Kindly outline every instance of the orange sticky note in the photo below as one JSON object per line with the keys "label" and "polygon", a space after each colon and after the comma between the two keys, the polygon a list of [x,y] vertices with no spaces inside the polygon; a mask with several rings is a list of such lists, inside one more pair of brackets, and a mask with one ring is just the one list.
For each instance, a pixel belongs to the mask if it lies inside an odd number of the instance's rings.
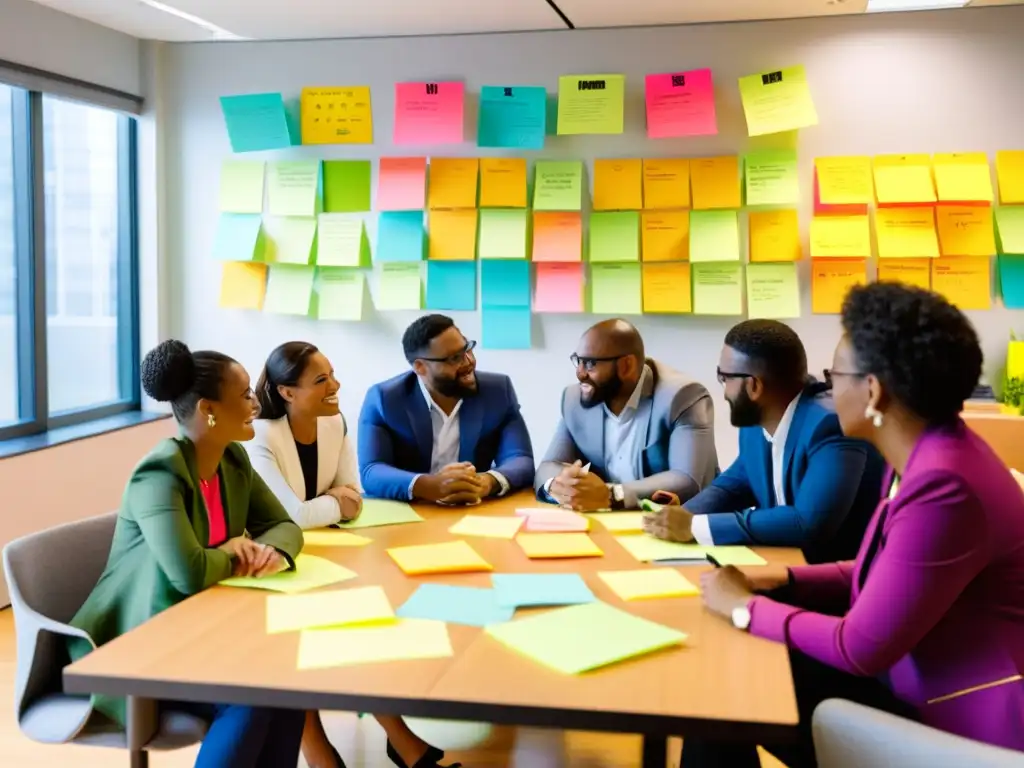
{"label": "orange sticky note", "polygon": [[598,211],[607,210],[637,210],[643,207],[642,194],[642,165],[640,159],[596,159],[594,163],[594,184],[593,209]]}
{"label": "orange sticky note", "polygon": [[938,238],[936,233],[934,208],[930,207],[907,207],[881,208],[876,210],[876,227],[879,258],[937,258],[939,254]]}
{"label": "orange sticky note", "polygon": [[481,158],[480,163],[480,207],[517,208],[525,208],[527,201],[527,164],[525,158]]}
{"label": "orange sticky note", "polygon": [[933,168],[938,200],[944,202],[960,202],[991,203],[994,198],[990,167],[986,153],[956,153],[936,154],[933,159]]}
{"label": "orange sticky note", "polygon": [[749,212],[749,250],[751,262],[774,262],[797,261],[802,258],[798,215],[796,210],[784,210],[760,211]]}
{"label": "orange sticky note", "polygon": [[723,209],[737,209],[741,207],[741,194],[738,156],[725,156],[721,157],[696,159],[690,162],[690,171],[693,206],[694,210]]}
{"label": "orange sticky note", "polygon": [[996,254],[996,247],[992,208],[988,206],[966,205],[962,206],[940,205],[936,209],[936,216],[941,255],[946,256],[991,256]]}
{"label": "orange sticky note", "polygon": [[477,194],[479,163],[477,158],[431,158],[429,169],[428,208],[435,209],[475,208],[477,204]]}
{"label": "orange sticky note", "polygon": [[648,313],[663,313],[682,314],[692,312],[691,283],[690,263],[685,262],[675,263],[646,263],[642,265],[642,284],[643,312]]}
{"label": "orange sticky note", "polygon": [[643,181],[644,209],[677,209],[690,207],[690,161],[686,159],[644,159],[643,164]]}
{"label": "orange sticky note", "polygon": [[812,312],[816,314],[838,314],[841,310],[843,301],[851,288],[857,285],[867,284],[867,259],[834,259],[828,258],[812,260]]}
{"label": "orange sticky note", "polygon": [[577,557],[598,557],[603,556],[603,552],[586,533],[521,533],[515,539],[529,558],[534,559],[568,558]]}
{"label": "orange sticky note", "polygon": [[931,290],[931,262],[923,259],[887,259],[879,261],[877,266],[878,272],[877,277],[878,281],[897,282],[927,290]]}
{"label": "orange sticky note", "polygon": [[378,209],[383,211],[423,210],[426,190],[426,157],[382,157],[379,162],[379,170],[377,204]]}
{"label": "orange sticky note", "polygon": [[1003,205],[1024,203],[1024,149],[1015,151],[999,151],[996,155],[996,163],[1000,200]]}
{"label": "orange sticky note", "polygon": [[583,264],[577,261],[576,263],[539,263],[536,267],[536,284],[532,309],[536,313],[579,313],[584,311],[583,292],[584,277]]}
{"label": "orange sticky note", "polygon": [[267,265],[259,262],[223,262],[222,267],[222,279],[219,305],[225,308],[262,310],[266,290],[267,272]]}
{"label": "orange sticky note", "polygon": [[914,154],[910,155],[882,155],[874,158],[874,176],[876,197],[878,205],[932,203],[936,201],[936,195],[933,183],[931,159],[927,154]]}
{"label": "orange sticky note", "polygon": [[444,543],[395,547],[386,550],[399,567],[408,575],[486,571],[490,571],[494,568],[486,561],[463,539]]}
{"label": "orange sticky note", "polygon": [[966,257],[945,257],[932,261],[932,290],[940,294],[961,310],[991,310],[991,261],[989,257],[968,256]]}
{"label": "orange sticky note", "polygon": [[643,211],[642,216],[642,261],[649,262],[687,261],[689,257],[689,211]]}
{"label": "orange sticky note", "polygon": [[431,210],[428,217],[429,233],[429,247],[428,258],[432,260],[455,260],[474,261],[476,256],[477,222],[477,208],[453,210]]}
{"label": "orange sticky note", "polygon": [[861,216],[816,216],[812,219],[810,227],[810,250],[812,258],[869,258],[871,254],[870,228],[867,215]]}
{"label": "orange sticky note", "polygon": [[535,211],[533,222],[533,237],[532,262],[578,262],[582,260],[582,221],[580,212]]}

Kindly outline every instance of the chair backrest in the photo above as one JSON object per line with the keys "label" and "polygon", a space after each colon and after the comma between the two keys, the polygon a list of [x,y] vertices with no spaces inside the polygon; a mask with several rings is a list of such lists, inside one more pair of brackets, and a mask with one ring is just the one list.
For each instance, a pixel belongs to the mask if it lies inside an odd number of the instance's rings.
{"label": "chair backrest", "polygon": [[821,703],[813,714],[813,736],[819,768],[965,768],[1024,768],[1024,753],[1003,749],[968,739],[845,700],[833,699]]}

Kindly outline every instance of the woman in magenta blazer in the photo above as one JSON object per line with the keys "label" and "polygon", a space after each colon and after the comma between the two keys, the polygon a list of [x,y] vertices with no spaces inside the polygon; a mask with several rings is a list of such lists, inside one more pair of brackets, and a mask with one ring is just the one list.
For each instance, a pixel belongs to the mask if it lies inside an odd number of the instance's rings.
{"label": "woman in magenta blazer", "polygon": [[[842,306],[843,334],[827,377],[833,384],[835,405],[844,434],[872,442],[889,464],[883,499],[870,524],[855,561],[793,568],[779,580],[726,568],[705,575],[703,596],[707,607],[758,636],[784,643],[790,648],[800,719],[800,744],[772,749],[791,768],[815,765],[809,717],[821,699],[838,696],[908,716],[952,733],[1016,750],[1024,747],[1024,493],[1000,459],[958,416],[980,377],[982,354],[976,333],[964,315],[937,294],[897,284],[877,283],[853,289]],[[758,764],[753,746],[685,741],[682,767],[723,764],[735,768]],[[778,586],[773,596],[754,596]]]}

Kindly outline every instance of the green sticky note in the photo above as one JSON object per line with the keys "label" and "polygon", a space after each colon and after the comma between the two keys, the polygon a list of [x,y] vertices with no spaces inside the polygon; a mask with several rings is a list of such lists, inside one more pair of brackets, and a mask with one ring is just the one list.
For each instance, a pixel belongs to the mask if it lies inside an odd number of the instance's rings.
{"label": "green sticky note", "polygon": [[784,263],[751,263],[746,266],[747,300],[747,314],[749,318],[772,319],[798,318],[801,314],[800,292],[796,262],[786,262]]}
{"label": "green sticky note", "polygon": [[621,212],[593,212],[590,217],[589,258],[591,262],[638,262],[640,258],[640,216],[638,211],[623,211]]}
{"label": "green sticky note", "polygon": [[622,134],[624,129],[624,110],[625,76],[620,74],[563,75],[559,78],[557,123],[557,134],[562,135],[595,134]]}
{"label": "green sticky note", "polygon": [[693,314],[728,316],[743,314],[743,269],[740,263],[699,263],[692,265]]}
{"label": "green sticky note", "polygon": [[222,213],[219,219],[213,250],[215,258],[225,261],[259,261],[264,258],[266,241],[264,236],[261,217],[257,214]]}
{"label": "green sticky note", "polygon": [[299,216],[306,217],[315,216],[320,210],[321,205],[320,188],[320,161],[294,161],[278,162],[270,164],[268,183],[268,201],[270,214],[280,216]]}
{"label": "green sticky note", "polygon": [[795,149],[761,150],[749,153],[744,158],[746,193],[746,204],[750,206],[771,205],[792,205],[799,202],[799,182],[797,164],[797,153]]}
{"label": "green sticky note", "polygon": [[261,162],[227,160],[222,163],[220,189],[220,211],[229,213],[252,214],[262,214],[264,194],[265,164]]}
{"label": "green sticky note", "polygon": [[646,562],[661,560],[705,560],[707,548],[696,544],[686,544],[664,540],[645,534],[631,534],[614,537],[637,561]]}
{"label": "green sticky note", "polygon": [[390,262],[382,264],[379,276],[376,306],[381,311],[420,309],[422,302],[422,287],[419,263]]}
{"label": "green sticky note", "polygon": [[275,265],[270,268],[263,307],[264,312],[279,314],[309,315],[314,283],[315,272],[314,267],[290,265]]}
{"label": "green sticky note", "polygon": [[682,643],[688,637],[682,632],[633,615],[603,602],[598,601],[553,610],[529,617],[489,626],[485,631],[506,646],[552,669],[567,674],[577,674],[596,669]]}
{"label": "green sticky note", "polygon": [[518,209],[482,209],[479,213],[479,227],[478,258],[483,259],[527,259],[527,211]]}
{"label": "green sticky note", "polygon": [[583,168],[581,161],[536,161],[535,166],[534,210],[578,211],[582,208]]}
{"label": "green sticky note", "polygon": [[[424,519],[409,505],[403,502],[378,499],[364,498],[361,515],[353,521],[340,523],[337,527],[345,529],[365,528],[408,523],[420,522]],[[408,268],[408,264],[400,266]]]}
{"label": "green sticky note", "polygon": [[327,320],[357,321],[362,319],[365,294],[365,274],[357,269],[327,268],[317,270],[318,284],[314,314],[318,319]]}
{"label": "green sticky note", "polygon": [[371,210],[371,164],[369,160],[337,160],[323,162],[324,198],[324,211],[337,213],[348,212],[363,212]]}
{"label": "green sticky note", "polygon": [[642,313],[642,273],[640,264],[601,264],[592,264],[590,280],[591,300],[591,312],[595,314],[609,314],[614,315]]}
{"label": "green sticky note", "polygon": [[370,263],[369,244],[363,220],[358,218],[329,214],[321,214],[318,219],[316,262],[317,266],[354,267],[367,267]]}
{"label": "green sticky note", "polygon": [[293,594],[306,591],[356,578],[357,574],[349,569],[324,558],[306,554],[299,554],[295,559],[295,569],[260,578],[250,577],[231,577],[220,582],[220,586],[251,588]]}
{"label": "green sticky note", "polygon": [[311,263],[316,242],[317,219],[310,217],[287,217],[272,221],[267,225],[270,230],[266,258],[267,262],[306,265]]}
{"label": "green sticky note", "polygon": [[692,211],[690,215],[690,262],[739,262],[741,258],[739,229],[737,212],[733,210],[708,210],[704,211]]}
{"label": "green sticky note", "polygon": [[1004,254],[1024,254],[1024,206],[1004,206],[995,209],[995,216],[999,240],[999,253]]}

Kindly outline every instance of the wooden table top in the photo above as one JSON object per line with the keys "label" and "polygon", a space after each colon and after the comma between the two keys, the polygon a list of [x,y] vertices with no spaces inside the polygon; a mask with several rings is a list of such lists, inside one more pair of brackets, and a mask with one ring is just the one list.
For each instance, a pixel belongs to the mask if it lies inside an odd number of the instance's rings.
{"label": "wooden table top", "polygon": [[[605,553],[603,557],[530,561],[514,541],[474,537],[466,540],[500,572],[579,572],[598,598],[634,614],[687,632],[685,645],[580,675],[564,675],[506,648],[479,628],[448,624],[454,657],[359,665],[304,671],[297,670],[298,633],[268,635],[265,630],[265,591],[214,587],[177,605],[64,669],[65,689],[71,693],[99,693],[147,698],[386,713],[568,729],[673,735],[695,733],[772,741],[790,738],[798,718],[786,647],[737,631],[728,622],[707,612],[698,597],[622,601],[596,575],[597,571],[659,567],[639,563],[596,521],[590,535]],[[511,514],[516,507],[537,505],[531,494],[524,492],[470,509],[416,506],[426,522],[358,530],[374,542],[363,547],[305,549],[353,569],[359,576],[340,586],[381,585],[397,609],[422,582],[469,586],[490,586],[489,573],[407,577],[384,551],[386,547],[447,541],[456,538],[446,529],[466,514]],[[758,552],[772,564],[802,564],[799,549],[759,548]],[[706,565],[679,568],[695,584]]]}

